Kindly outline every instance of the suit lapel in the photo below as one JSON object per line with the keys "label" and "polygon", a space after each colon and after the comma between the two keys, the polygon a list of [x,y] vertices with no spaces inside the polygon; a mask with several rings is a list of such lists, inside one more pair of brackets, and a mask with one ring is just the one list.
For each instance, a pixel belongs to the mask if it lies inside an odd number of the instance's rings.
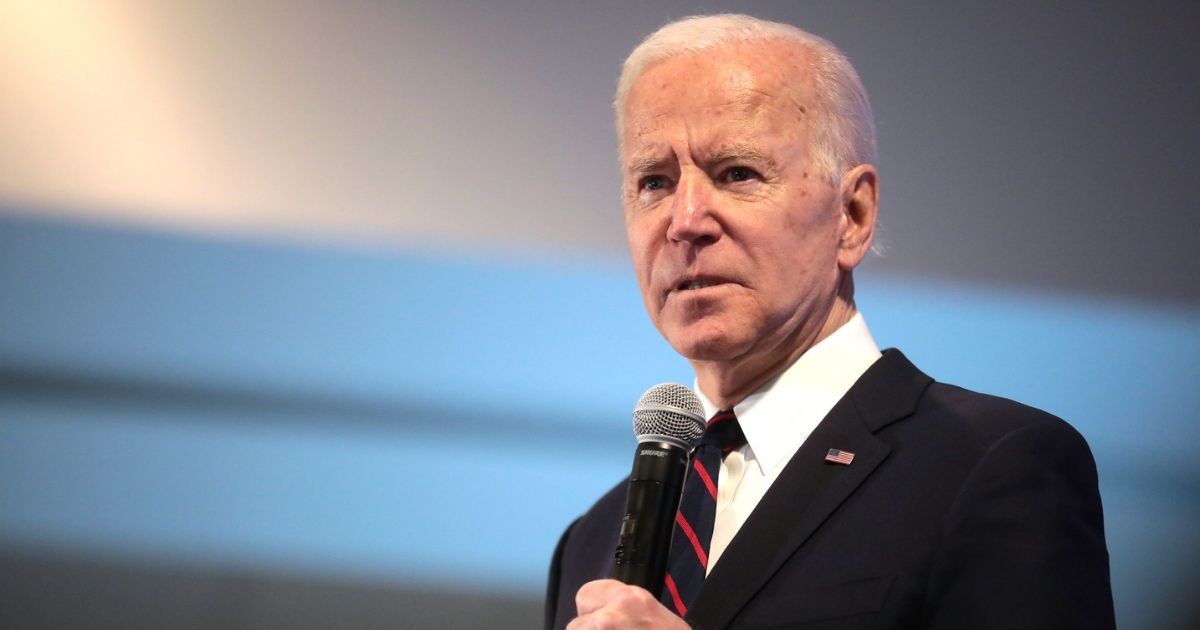
{"label": "suit lapel", "polygon": [[[740,611],[793,554],[872,473],[890,452],[890,447],[872,433],[888,424],[911,414],[921,393],[931,380],[915,368],[899,351],[890,350],[871,367],[836,405],[797,451],[731,542],[706,580],[686,619],[698,628],[722,628],[728,625]],[[856,455],[850,466],[827,463],[823,459],[831,447],[852,452]]]}

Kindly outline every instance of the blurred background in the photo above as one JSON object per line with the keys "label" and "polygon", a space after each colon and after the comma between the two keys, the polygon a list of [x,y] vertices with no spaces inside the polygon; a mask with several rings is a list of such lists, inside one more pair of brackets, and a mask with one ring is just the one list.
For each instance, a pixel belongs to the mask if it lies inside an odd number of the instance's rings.
{"label": "blurred background", "polygon": [[527,628],[539,626],[546,567],[560,531],[628,470],[633,446],[628,413],[647,386],[692,375],[647,323],[625,253],[610,104],[621,59],[641,38],[671,18],[730,9],[795,23],[843,46],[861,73],[875,106],[881,151],[884,253],[858,273],[860,304],[881,346],[897,346],[939,380],[1021,400],[1066,418],[1088,438],[1099,464],[1118,620],[1126,628],[1196,628],[1200,554],[1200,388],[1200,280],[1193,253],[1200,217],[1193,181],[1200,140],[1198,82],[1200,4],[1176,2],[693,2],[203,2],[0,0],[0,626],[7,628]]}

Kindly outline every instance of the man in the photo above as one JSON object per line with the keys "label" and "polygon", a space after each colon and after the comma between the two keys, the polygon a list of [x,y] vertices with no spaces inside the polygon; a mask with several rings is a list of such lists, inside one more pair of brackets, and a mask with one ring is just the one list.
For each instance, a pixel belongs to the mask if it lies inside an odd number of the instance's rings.
{"label": "man", "polygon": [[836,47],[799,29],[743,16],[708,16],[672,23],[646,39],[626,61],[615,100],[624,176],[624,213],[634,268],[653,325],[695,369],[697,389],[708,416],[731,409],[746,438],[719,462],[711,540],[692,540],[707,576],[695,597],[683,597],[671,579],[664,602],[640,588],[609,580],[627,484],[617,486],[566,531],[554,556],[547,605],[547,626],[558,628],[833,628],[1101,628],[1114,626],[1095,464],[1081,436],[1061,420],[1022,405],[934,382],[894,350],[880,353],[854,303],[852,273],[872,246],[879,194],[871,111],[857,75]]}

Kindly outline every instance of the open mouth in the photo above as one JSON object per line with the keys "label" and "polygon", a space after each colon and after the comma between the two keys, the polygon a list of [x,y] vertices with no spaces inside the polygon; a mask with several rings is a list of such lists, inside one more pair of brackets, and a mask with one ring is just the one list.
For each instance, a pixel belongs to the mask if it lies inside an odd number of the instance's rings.
{"label": "open mouth", "polygon": [[721,284],[721,281],[710,279],[697,279],[686,281],[677,286],[677,290],[682,291],[687,291],[704,288]]}

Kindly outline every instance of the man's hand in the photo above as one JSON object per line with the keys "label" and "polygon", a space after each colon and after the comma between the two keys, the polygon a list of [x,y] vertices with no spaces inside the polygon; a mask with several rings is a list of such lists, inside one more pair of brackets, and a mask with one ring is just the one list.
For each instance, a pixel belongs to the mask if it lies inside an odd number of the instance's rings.
{"label": "man's hand", "polygon": [[593,581],[583,585],[576,594],[576,606],[579,616],[569,623],[566,630],[669,629],[687,630],[689,626],[679,617],[667,609],[645,589],[609,579]]}

